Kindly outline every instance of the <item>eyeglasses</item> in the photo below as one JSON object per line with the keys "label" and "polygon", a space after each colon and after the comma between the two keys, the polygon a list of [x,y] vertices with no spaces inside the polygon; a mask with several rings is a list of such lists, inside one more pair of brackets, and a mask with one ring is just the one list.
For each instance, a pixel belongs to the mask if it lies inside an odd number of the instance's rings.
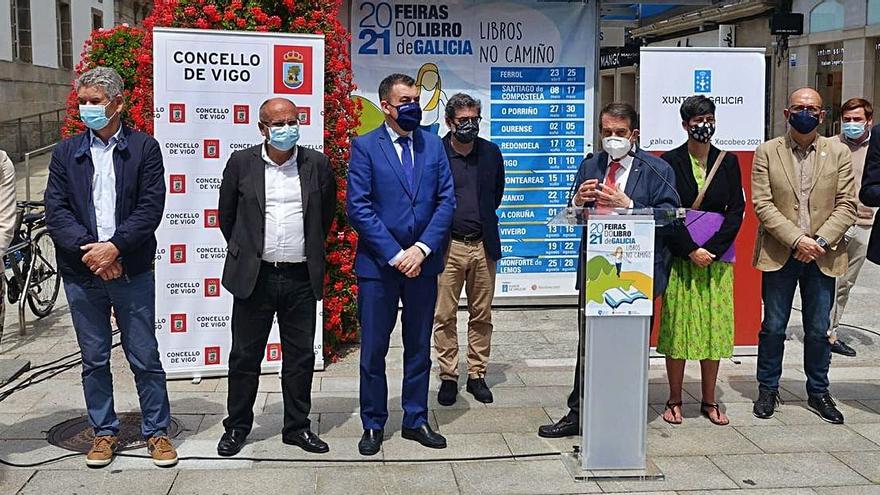
{"label": "eyeglasses", "polygon": [[806,110],[811,114],[815,116],[820,114],[824,110],[820,107],[816,106],[793,105],[789,107],[789,111],[794,113],[798,113]]}
{"label": "eyeglasses", "polygon": [[289,121],[279,121],[271,122],[261,121],[262,124],[268,127],[276,128],[280,128],[286,126],[295,127],[299,125],[299,120],[291,120]]}
{"label": "eyeglasses", "polygon": [[482,118],[481,116],[478,116],[474,117],[463,117],[455,119],[456,126],[457,125],[461,125],[467,123],[473,123],[478,125],[481,122]]}

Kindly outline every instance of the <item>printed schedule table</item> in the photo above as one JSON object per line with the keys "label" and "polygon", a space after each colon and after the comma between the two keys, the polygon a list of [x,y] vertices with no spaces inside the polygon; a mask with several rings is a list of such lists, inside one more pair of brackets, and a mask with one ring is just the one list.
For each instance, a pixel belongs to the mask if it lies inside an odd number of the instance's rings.
{"label": "printed schedule table", "polygon": [[586,133],[586,71],[584,67],[492,67],[491,72],[490,128],[491,140],[499,146],[504,158],[506,175],[506,188],[499,214],[503,258],[498,263],[498,273],[562,273],[575,271],[580,230],[572,226],[547,225],[548,221],[567,204],[569,190],[580,163],[588,149]]}

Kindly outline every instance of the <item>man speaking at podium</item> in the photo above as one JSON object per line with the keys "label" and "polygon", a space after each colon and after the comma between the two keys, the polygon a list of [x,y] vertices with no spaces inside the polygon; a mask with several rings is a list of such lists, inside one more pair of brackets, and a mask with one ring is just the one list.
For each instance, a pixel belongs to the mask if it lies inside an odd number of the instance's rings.
{"label": "man speaking at podium", "polygon": [[[575,177],[576,193],[571,199],[571,204],[578,207],[638,209],[643,208],[676,208],[681,204],[675,189],[673,169],[665,161],[638,149],[636,143],[639,134],[638,114],[629,103],[613,102],[604,107],[600,113],[600,130],[604,152],[583,160]],[[538,431],[539,436],[547,438],[565,437],[579,434],[579,422],[581,388],[583,335],[579,335],[578,355],[573,388],[567,401],[570,412],[554,424],[541,426]],[[663,293],[667,284],[669,256],[660,236],[655,238],[654,279],[654,298]],[[586,243],[586,231],[580,242]],[[584,268],[579,265],[578,272]]]}

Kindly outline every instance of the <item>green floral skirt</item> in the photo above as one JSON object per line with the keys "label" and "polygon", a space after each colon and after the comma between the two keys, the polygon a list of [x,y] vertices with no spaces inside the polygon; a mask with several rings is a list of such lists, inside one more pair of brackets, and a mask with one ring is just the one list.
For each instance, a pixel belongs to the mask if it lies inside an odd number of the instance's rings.
{"label": "green floral skirt", "polygon": [[732,356],[734,341],[733,264],[716,261],[705,268],[698,267],[689,260],[675,258],[672,264],[668,287],[664,295],[657,352],[673,359],[696,360],[718,360]]}

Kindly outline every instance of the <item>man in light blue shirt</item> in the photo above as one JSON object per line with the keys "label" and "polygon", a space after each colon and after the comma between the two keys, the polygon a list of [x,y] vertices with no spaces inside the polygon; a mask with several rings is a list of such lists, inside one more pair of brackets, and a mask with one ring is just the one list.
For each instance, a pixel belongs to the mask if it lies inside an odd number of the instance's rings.
{"label": "man in light blue shirt", "polygon": [[88,131],[91,138],[90,149],[95,170],[92,183],[98,238],[101,242],[107,241],[114,235],[116,228],[115,212],[116,196],[116,178],[113,161],[113,155],[122,131],[121,124],[118,129],[106,143],[93,131]]}
{"label": "man in light blue shirt", "polygon": [[115,413],[110,359],[112,344],[111,309],[115,314],[126,357],[134,374],[142,413],[141,431],[155,464],[168,467],[177,463],[177,454],[166,433],[171,419],[166,383],[155,334],[155,283],[153,269],[156,246],[155,232],[162,218],[165,196],[164,171],[160,147],[153,137],[124,127],[121,116],[125,103],[122,96],[123,80],[112,68],[97,67],[80,76],[76,83],[81,119],[90,130],[60,142],[53,153],[45,195],[47,228],[55,244],[59,270],[63,280],[74,328],[83,359],[82,381],[88,417],[96,438],[85,462],[91,467],[102,467],[111,463],[118,445],[119,420]]}

